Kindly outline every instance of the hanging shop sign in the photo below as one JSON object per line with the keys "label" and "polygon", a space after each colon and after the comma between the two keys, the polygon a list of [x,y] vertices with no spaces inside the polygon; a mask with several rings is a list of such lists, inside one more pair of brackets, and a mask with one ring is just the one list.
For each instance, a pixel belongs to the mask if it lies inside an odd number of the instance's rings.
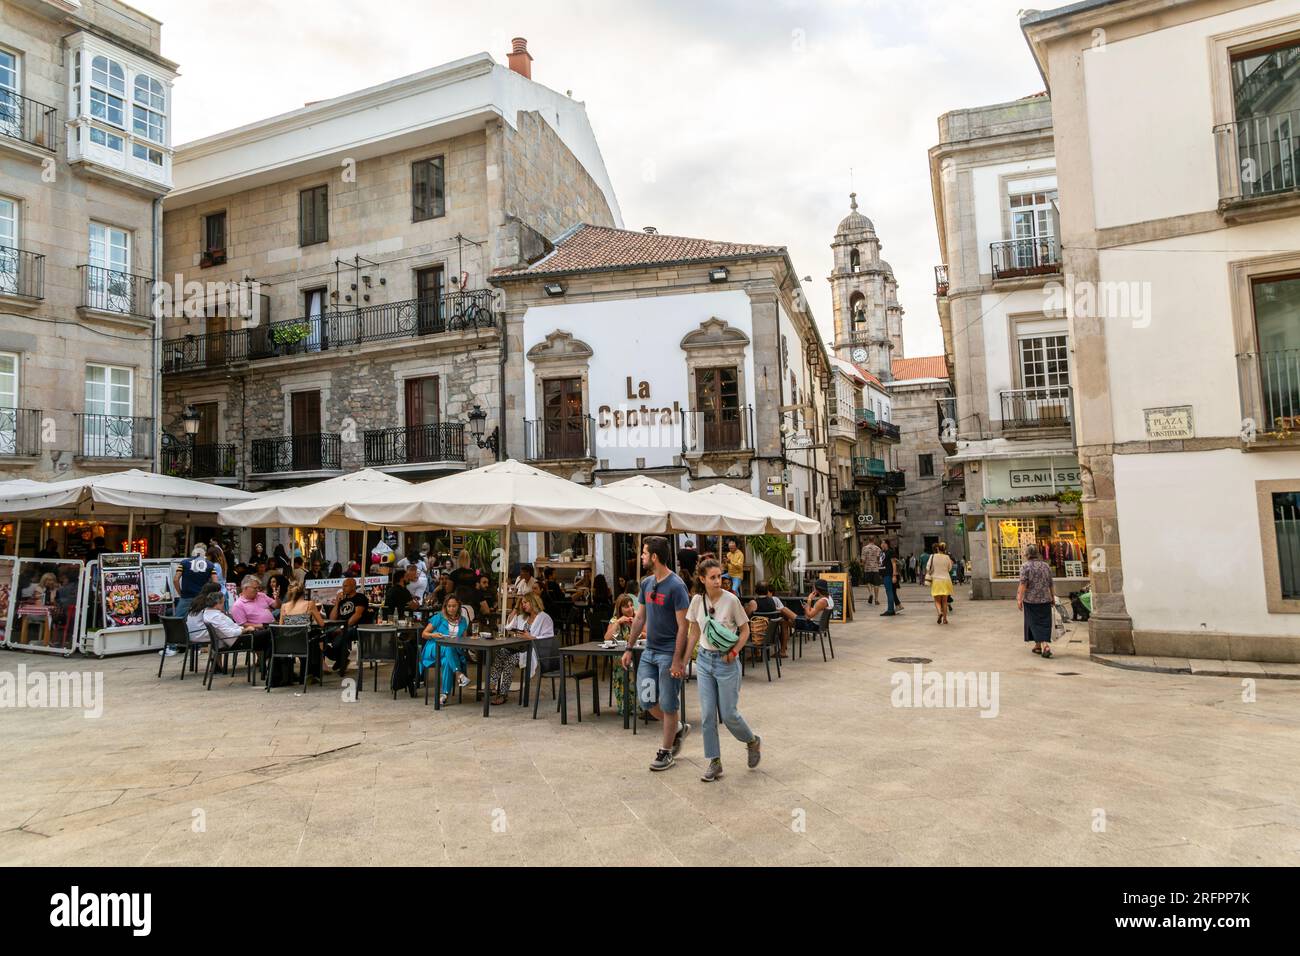
{"label": "hanging shop sign", "polygon": [[105,626],[110,627],[140,627],[146,623],[145,604],[145,591],[141,555],[137,553],[103,554],[99,558],[101,573],[101,591]]}
{"label": "hanging shop sign", "polygon": [[868,528],[874,526],[876,520],[874,514],[858,514],[856,517],[859,529]]}

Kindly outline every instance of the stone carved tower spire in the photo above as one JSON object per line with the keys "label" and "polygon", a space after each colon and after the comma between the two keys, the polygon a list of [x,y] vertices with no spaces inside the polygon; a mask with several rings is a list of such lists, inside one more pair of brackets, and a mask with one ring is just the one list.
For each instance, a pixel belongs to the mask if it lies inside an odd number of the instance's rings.
{"label": "stone carved tower spire", "polygon": [[833,253],[833,270],[828,279],[832,287],[836,356],[865,368],[884,381],[892,379],[891,363],[893,352],[902,353],[902,310],[897,301],[897,285],[891,266],[880,257],[881,244],[871,221],[858,210],[856,193],[850,193],[850,214],[840,222],[831,245]]}

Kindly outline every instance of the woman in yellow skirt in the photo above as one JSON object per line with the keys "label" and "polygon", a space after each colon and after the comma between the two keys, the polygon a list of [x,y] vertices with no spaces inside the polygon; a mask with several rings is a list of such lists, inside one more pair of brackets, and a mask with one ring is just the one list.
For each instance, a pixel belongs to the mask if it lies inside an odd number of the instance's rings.
{"label": "woman in yellow skirt", "polygon": [[936,623],[948,624],[948,601],[953,592],[951,576],[954,561],[946,554],[946,543],[940,542],[935,545],[935,552],[926,565],[926,583],[930,585],[931,592],[938,614]]}

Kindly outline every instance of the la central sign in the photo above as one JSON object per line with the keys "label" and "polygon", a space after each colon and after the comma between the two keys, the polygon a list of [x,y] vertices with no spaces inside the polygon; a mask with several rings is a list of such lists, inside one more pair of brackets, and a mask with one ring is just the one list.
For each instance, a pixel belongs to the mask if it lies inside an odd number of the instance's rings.
{"label": "la central sign", "polygon": [[[617,408],[610,405],[600,405],[597,410],[597,426],[602,429],[613,428],[632,428],[652,425],[672,426],[680,420],[680,402],[674,401],[671,406],[653,407],[643,403],[639,407],[621,403]],[[632,379],[629,375],[626,379],[626,400],[633,401],[651,398],[651,389],[648,381],[640,381],[634,390]]]}

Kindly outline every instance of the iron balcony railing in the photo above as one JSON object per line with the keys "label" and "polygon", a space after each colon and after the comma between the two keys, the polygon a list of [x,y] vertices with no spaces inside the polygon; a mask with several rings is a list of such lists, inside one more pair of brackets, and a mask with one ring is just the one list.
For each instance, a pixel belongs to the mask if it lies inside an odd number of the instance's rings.
{"label": "iron balcony railing", "polygon": [[194,479],[237,478],[237,446],[233,444],[217,443],[189,444],[185,439],[174,439],[164,442],[162,450],[162,473],[172,476]]}
{"label": "iron balcony railing", "polygon": [[1069,426],[1072,412],[1071,387],[1067,385],[1006,390],[1001,392],[1001,418],[1004,429],[1060,428]]}
{"label": "iron balcony railing", "polygon": [[883,484],[885,488],[896,491],[901,491],[906,489],[906,476],[905,472],[899,471],[887,471],[885,475]]}
{"label": "iron balcony railing", "polygon": [[0,296],[5,296],[35,300],[43,300],[44,272],[45,256],[15,247],[0,246]]}
{"label": "iron balcony railing", "polygon": [[1037,237],[996,242],[990,244],[993,279],[1020,278],[1061,273],[1061,260],[1059,246],[1054,236]]}
{"label": "iron balcony railing", "polygon": [[862,500],[862,492],[855,490],[841,490],[839,493],[839,510],[841,513],[856,514],[861,506]]}
{"label": "iron balcony railing", "polygon": [[465,462],[465,440],[463,423],[434,423],[373,430],[367,430],[363,437],[365,467],[377,467],[445,461]]}
{"label": "iron balcony railing", "polygon": [[79,449],[82,457],[94,459],[143,459],[152,457],[154,445],[154,422],[153,418],[92,413],[78,413]]}
{"label": "iron balcony railing", "polygon": [[1238,357],[1239,376],[1244,420],[1243,438],[1252,442],[1259,433],[1281,436],[1300,435],[1300,348],[1246,353]]}
{"label": "iron balcony railing", "polygon": [[1221,200],[1228,201],[1247,199],[1300,191],[1300,108],[1276,114],[1248,117],[1214,128]]}
{"label": "iron balcony railing", "polygon": [[753,451],[754,447],[753,436],[753,406],[743,405],[730,408],[712,409],[682,409],[681,450],[684,455]]}
{"label": "iron balcony railing", "polygon": [[938,265],[934,267],[935,273],[936,295],[940,297],[948,296],[949,286],[948,268],[947,265]]}
{"label": "iron balcony railing", "polygon": [[886,473],[886,464],[883,459],[862,457],[854,457],[853,462],[853,475],[855,479],[864,480],[882,480]]}
{"label": "iron balcony railing", "polygon": [[82,274],[82,308],[137,317],[149,317],[152,313],[153,280],[148,277],[86,264],[78,267]]}
{"label": "iron balcony railing", "polygon": [[15,139],[54,153],[57,149],[58,109],[8,90],[0,90],[0,135]]}
{"label": "iron balcony railing", "polygon": [[337,433],[314,433],[268,438],[254,439],[251,444],[252,474],[269,475],[308,471],[341,470],[341,435]]}
{"label": "iron balcony railing", "polygon": [[272,322],[260,322],[252,328],[184,336],[167,340],[163,343],[163,371],[171,373],[211,368],[282,356],[312,354],[369,343],[497,327],[490,289],[451,293],[437,298],[413,299],[343,311],[334,311]]}
{"label": "iron balcony railing", "polygon": [[9,457],[34,457],[40,455],[41,409],[0,408],[0,456]]}
{"label": "iron balcony railing", "polygon": [[595,426],[594,418],[588,415],[559,418],[524,420],[526,459],[532,461],[558,461],[591,459],[596,457]]}
{"label": "iron balcony railing", "polygon": [[897,425],[877,418],[877,421],[870,425],[869,429],[879,437],[896,441],[901,439],[901,430]]}

